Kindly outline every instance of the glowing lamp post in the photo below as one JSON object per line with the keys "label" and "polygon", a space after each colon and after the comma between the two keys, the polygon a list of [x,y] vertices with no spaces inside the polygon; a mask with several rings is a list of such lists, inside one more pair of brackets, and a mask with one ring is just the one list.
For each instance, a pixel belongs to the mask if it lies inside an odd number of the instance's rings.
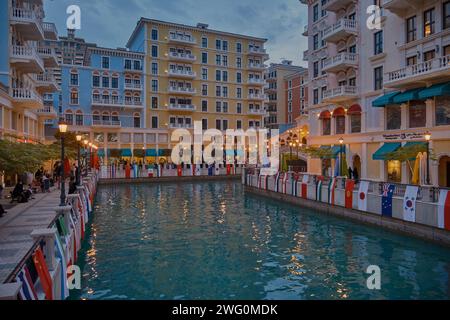
{"label": "glowing lamp post", "polygon": [[60,121],[58,125],[61,136],[61,175],[60,180],[61,178],[60,197],[60,206],[65,206],[66,199],[65,190],[65,170],[64,166],[65,152],[64,148],[65,138],[65,133],[66,135],[68,129],[68,125],[63,121]]}
{"label": "glowing lamp post", "polygon": [[431,185],[430,176],[430,147],[431,133],[427,132],[425,135],[427,154],[426,173],[426,179],[427,185]]}
{"label": "glowing lamp post", "polygon": [[343,172],[343,147],[344,139],[342,138],[339,139],[340,147],[340,175],[342,178]]}

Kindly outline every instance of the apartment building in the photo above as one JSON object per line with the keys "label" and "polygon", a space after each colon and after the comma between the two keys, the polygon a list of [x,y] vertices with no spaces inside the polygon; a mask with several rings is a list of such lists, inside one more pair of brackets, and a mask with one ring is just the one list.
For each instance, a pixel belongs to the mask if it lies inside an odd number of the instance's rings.
{"label": "apartment building", "polygon": [[169,133],[178,128],[193,129],[194,121],[201,121],[203,130],[212,128],[220,130],[258,128],[263,127],[264,105],[266,98],[264,92],[264,62],[269,58],[264,47],[266,39],[213,30],[205,24],[199,24],[192,26],[142,18],[138,23],[126,46],[131,50],[144,53],[146,61],[146,111],[145,126],[148,128],[165,130]]}
{"label": "apartment building", "polygon": [[265,126],[270,129],[279,129],[281,125],[291,124],[295,118],[289,119],[288,105],[286,97],[285,81],[285,77],[299,72],[303,72],[305,69],[299,66],[294,66],[290,60],[284,60],[280,63],[272,63],[266,70],[265,75],[265,79],[267,83],[264,90],[268,99],[266,103],[266,108],[267,114],[265,120]]}
{"label": "apartment building", "polygon": [[[385,158],[386,153],[413,144],[425,144],[425,133],[431,133],[431,147],[436,155],[436,161],[431,161],[431,184],[445,186],[450,186],[450,116],[449,82],[450,78],[449,48],[450,42],[450,1],[413,1],[393,0],[375,1],[319,0],[321,1],[300,1],[308,6],[308,23],[304,33],[308,38],[308,49],[303,57],[309,64],[309,111],[310,133],[309,141],[311,145],[332,147],[336,157],[339,151],[338,140],[344,139],[347,161],[352,168],[357,168],[362,178],[405,183],[410,182],[411,174],[406,163]],[[334,171],[335,160],[326,159],[310,159],[309,168],[312,172],[328,174]],[[367,21],[374,21],[365,9],[375,3],[381,8],[381,28],[368,28]]]}
{"label": "apartment building", "polygon": [[308,81],[308,72],[306,68],[304,70],[285,76],[284,81],[285,99],[286,103],[285,107],[286,111],[286,118],[284,119],[285,123],[290,124],[296,123],[298,118],[303,118],[307,119],[308,111],[308,89],[307,85]]}
{"label": "apartment building", "polygon": [[27,1],[23,0],[9,0],[0,2],[0,31],[2,39],[0,53],[0,85],[1,89],[0,100],[0,137],[6,137],[24,142],[44,142],[44,120],[56,118],[56,113],[53,108],[45,106],[43,100],[43,93],[51,93],[59,89],[53,74],[53,70],[58,67],[58,63],[55,51],[52,47],[46,45],[46,41],[57,40],[57,31],[54,24],[44,21],[45,16],[42,0]]}

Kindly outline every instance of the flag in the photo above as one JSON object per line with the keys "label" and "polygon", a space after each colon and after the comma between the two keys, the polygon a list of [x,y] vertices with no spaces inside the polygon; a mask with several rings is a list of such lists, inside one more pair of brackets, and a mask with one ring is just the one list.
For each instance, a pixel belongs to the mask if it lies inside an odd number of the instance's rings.
{"label": "flag", "polygon": [[322,182],[323,184],[322,180],[318,179],[316,183],[316,201],[322,201]]}
{"label": "flag", "polygon": [[334,205],[335,203],[335,190],[337,181],[336,178],[332,178],[329,183],[328,190],[328,203]]}
{"label": "flag", "polygon": [[282,173],[278,172],[275,179],[275,183],[274,190],[275,192],[279,192],[279,183],[280,177]]}
{"label": "flag", "polygon": [[382,202],[382,216],[391,217],[392,217],[392,200],[396,187],[396,186],[392,184],[387,183],[383,185]]}
{"label": "flag", "polygon": [[440,192],[438,208],[438,227],[442,229],[450,230],[450,191],[442,189]]}
{"label": "flag", "polygon": [[297,174],[295,174],[293,183],[292,184],[292,195],[296,197],[298,196],[298,183],[299,175]]}
{"label": "flag", "polygon": [[282,193],[286,194],[287,192],[287,183],[289,179],[289,177],[288,173],[285,173],[283,177],[282,184]]}
{"label": "flag", "polygon": [[361,181],[360,183],[359,190],[358,195],[359,193],[358,200],[358,209],[361,211],[367,211],[367,203],[369,186],[369,182],[367,181]]}
{"label": "flag", "polygon": [[63,248],[58,236],[57,235],[55,242],[55,246],[57,255],[60,260],[61,272],[61,300],[65,300],[69,295],[69,290],[67,284],[67,264]]}
{"label": "flag", "polygon": [[403,205],[403,218],[405,221],[414,222],[416,221],[416,204],[419,188],[418,186],[407,186],[404,198]]}
{"label": "flag", "polygon": [[18,282],[20,281],[22,285],[21,288],[19,292],[19,296],[21,300],[38,300],[38,297],[33,283],[28,269],[26,266],[17,274],[16,281]]}
{"label": "flag", "polygon": [[40,248],[41,247],[37,248],[34,254],[33,255],[33,261],[37,272],[41,282],[41,284],[47,300],[53,300],[53,286],[51,277],[46,264],[44,256]]}
{"label": "flag", "polygon": [[301,190],[301,197],[305,199],[307,199],[307,185],[309,180],[309,176],[307,175],[303,175],[302,179]]}
{"label": "flag", "polygon": [[346,180],[345,197],[345,207],[349,209],[352,209],[353,207],[353,192],[355,184],[355,181],[350,179],[348,179]]}

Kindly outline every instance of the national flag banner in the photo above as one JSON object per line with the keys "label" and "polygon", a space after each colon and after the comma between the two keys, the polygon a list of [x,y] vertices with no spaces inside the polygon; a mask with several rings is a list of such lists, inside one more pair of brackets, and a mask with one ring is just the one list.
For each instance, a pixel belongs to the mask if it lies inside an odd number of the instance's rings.
{"label": "national flag banner", "polygon": [[44,255],[39,246],[39,249],[38,247],[33,255],[33,261],[38,275],[40,279],[41,284],[47,300],[53,300],[53,285],[52,280],[45,261]]}
{"label": "national flag banner", "polygon": [[403,218],[405,221],[414,222],[416,221],[416,204],[419,188],[418,186],[407,186],[405,193],[403,204]]}
{"label": "national flag banner", "polygon": [[345,207],[349,209],[352,209],[353,207],[353,193],[355,185],[355,181],[350,179],[349,178],[346,182],[345,195]]}
{"label": "national flag banner", "polygon": [[298,184],[299,176],[300,175],[296,174],[295,173],[292,185],[292,195],[296,197],[298,196]]}
{"label": "national flag banner", "polygon": [[275,179],[275,183],[274,190],[275,192],[279,192],[279,185],[280,177],[282,173],[278,172]]}
{"label": "national flag banner", "polygon": [[301,190],[301,197],[305,199],[307,199],[307,185],[309,180],[309,176],[307,175],[303,175],[302,179]]}
{"label": "national flag banner", "polygon": [[282,185],[283,189],[282,188],[282,193],[286,194],[287,192],[287,184],[289,180],[289,174],[287,173],[285,173],[283,179]]}
{"label": "national flag banner", "polygon": [[337,182],[337,180],[336,178],[332,178],[329,183],[328,188],[328,203],[334,205],[335,203],[335,190]]}
{"label": "national flag banner", "polygon": [[16,278],[16,282],[21,283],[21,288],[19,292],[19,296],[21,300],[38,300],[37,292],[36,292],[31,276],[27,267],[25,266],[18,274]]}
{"label": "national flag banner", "polygon": [[392,217],[392,211],[393,197],[396,187],[396,185],[387,183],[383,185],[382,200],[382,216],[388,217]]}
{"label": "national flag banner", "polygon": [[260,175],[258,179],[258,188],[261,189],[262,189],[262,187],[264,176],[262,175]]}
{"label": "national flag banner", "polygon": [[323,181],[319,179],[318,179],[316,183],[316,201],[322,201],[322,187]]}
{"label": "national flag banner", "polygon": [[368,195],[369,185],[370,185],[369,181],[360,181],[360,183],[358,195],[358,209],[361,211],[367,211]]}
{"label": "national flag banner", "polygon": [[67,264],[62,245],[59,239],[59,237],[56,237],[55,244],[56,251],[57,255],[60,260],[61,272],[61,300],[65,300],[69,295],[69,291],[67,283]]}
{"label": "national flag banner", "polygon": [[440,192],[438,208],[438,227],[442,229],[450,230],[450,191],[442,189]]}

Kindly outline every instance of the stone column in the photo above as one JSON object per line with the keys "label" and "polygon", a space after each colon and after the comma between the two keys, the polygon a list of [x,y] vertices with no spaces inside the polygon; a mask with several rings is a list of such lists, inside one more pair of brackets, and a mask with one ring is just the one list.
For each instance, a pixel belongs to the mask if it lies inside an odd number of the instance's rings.
{"label": "stone column", "polygon": [[367,143],[363,143],[362,145],[361,158],[361,174],[360,172],[361,179],[367,179],[368,175],[367,168],[368,170],[368,160],[370,156],[370,155],[367,154]]}

